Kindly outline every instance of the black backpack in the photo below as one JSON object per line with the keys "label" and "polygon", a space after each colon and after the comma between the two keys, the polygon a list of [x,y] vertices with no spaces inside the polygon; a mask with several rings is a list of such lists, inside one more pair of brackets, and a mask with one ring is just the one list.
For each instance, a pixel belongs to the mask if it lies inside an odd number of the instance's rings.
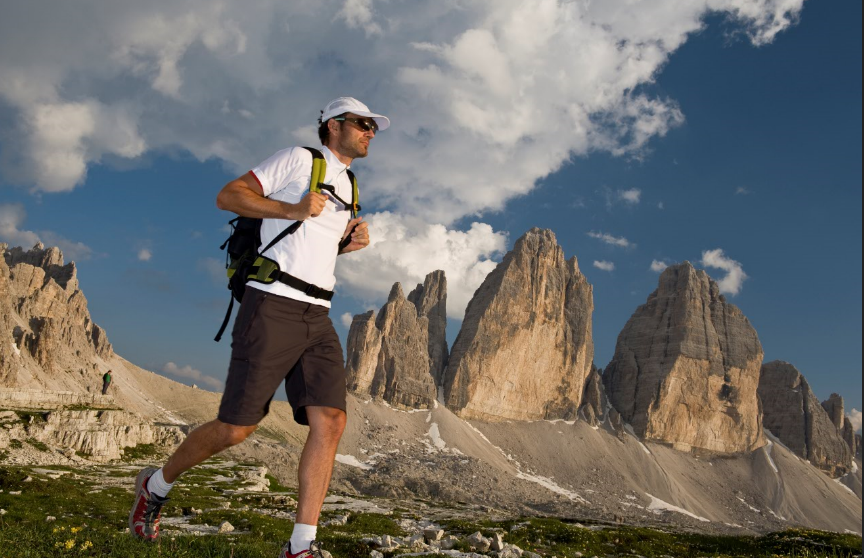
{"label": "black backpack", "polygon": [[[334,292],[321,288],[281,271],[277,262],[262,255],[287,236],[294,233],[302,225],[303,221],[296,221],[275,237],[263,250],[259,250],[261,243],[260,231],[263,219],[237,217],[228,222],[232,230],[228,239],[220,246],[220,250],[226,250],[226,266],[228,281],[228,289],[232,292],[229,306],[222,324],[214,340],[220,341],[230,319],[235,299],[241,303],[248,283],[253,281],[269,284],[279,281],[297,289],[312,297],[330,301]],[[326,174],[326,161],[322,153],[317,149],[305,147],[313,156],[312,174],[310,180],[310,192],[326,191],[349,209],[353,219],[360,210],[359,202],[359,192],[356,177],[350,169],[346,171],[352,184],[352,203],[348,204],[337,195],[332,185],[323,184],[323,179]],[[350,233],[339,243],[339,252],[350,243]]]}

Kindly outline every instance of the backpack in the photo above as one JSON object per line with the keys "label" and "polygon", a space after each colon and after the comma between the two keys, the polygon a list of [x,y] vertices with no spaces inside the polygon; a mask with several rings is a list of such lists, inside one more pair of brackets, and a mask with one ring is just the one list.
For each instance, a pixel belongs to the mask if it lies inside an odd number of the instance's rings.
{"label": "backpack", "polygon": [[[226,250],[226,266],[228,281],[228,289],[232,292],[229,306],[222,324],[214,340],[219,342],[230,320],[233,309],[234,301],[242,302],[247,282],[253,281],[269,284],[279,281],[286,284],[312,297],[330,301],[333,296],[333,292],[321,288],[281,271],[277,262],[262,255],[287,236],[294,233],[302,225],[303,221],[295,221],[275,237],[263,250],[259,250],[261,243],[260,231],[263,219],[237,217],[229,222],[231,233],[228,239],[220,246],[220,250]],[[349,209],[353,219],[361,209],[359,205],[359,191],[356,178],[350,168],[347,172],[352,185],[352,203],[348,203],[337,196],[333,185],[322,184],[326,173],[326,160],[319,150],[309,147],[305,147],[313,156],[312,172],[310,179],[310,192],[320,193],[323,189]],[[350,242],[350,233],[339,244],[339,251],[345,248]]]}

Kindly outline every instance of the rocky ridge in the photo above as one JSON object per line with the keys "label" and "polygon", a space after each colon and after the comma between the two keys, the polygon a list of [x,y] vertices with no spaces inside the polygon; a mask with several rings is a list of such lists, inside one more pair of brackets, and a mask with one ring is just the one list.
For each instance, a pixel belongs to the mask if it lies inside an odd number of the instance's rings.
{"label": "rocky ridge", "polygon": [[661,276],[658,288],[632,316],[619,336],[614,356],[605,370],[603,378],[609,400],[641,438],[672,444],[679,449],[697,448],[726,453],[749,452],[764,445],[759,398],[757,393],[763,350],[755,330],[739,309],[726,301],[717,284],[703,271],[698,271],[688,262],[665,269]]}
{"label": "rocky ridge", "polygon": [[592,334],[593,289],[579,269],[576,257],[566,261],[554,234],[549,230],[532,229],[517,241],[513,249],[486,278],[468,305],[461,330],[453,346],[443,382],[444,399],[448,407],[464,418],[492,421],[513,420],[574,419],[579,409],[586,381],[592,369],[594,350]]}
{"label": "rocky ridge", "polygon": [[447,360],[446,333],[446,279],[441,271],[428,274],[425,282],[405,297],[399,282],[394,285],[386,303],[376,317],[374,312],[354,316],[349,333],[346,366],[349,390],[363,397],[379,399],[402,408],[428,408],[435,404],[437,397],[437,384]]}
{"label": "rocky ridge", "polygon": [[[466,501],[525,514],[591,517],[610,522],[683,525],[697,530],[762,532],[799,524],[834,529],[860,529],[860,469],[833,482],[778,444],[738,456],[689,455],[631,435],[616,409],[607,401],[600,371],[588,369],[579,397],[578,413],[564,420],[470,422],[433,403],[427,410],[407,412],[349,397],[349,426],[339,451],[333,489],[353,493],[385,495],[416,503],[418,497],[439,501]],[[193,389],[140,369],[113,354],[107,361],[93,354],[77,363],[96,374],[111,366],[117,374],[116,406],[145,414],[140,423],[196,424],[211,419],[218,404],[218,394]],[[289,406],[274,401],[271,412],[252,440],[230,451],[232,459],[267,463],[282,484],[291,484],[306,431],[292,422]],[[22,430],[20,434],[68,452],[75,437],[53,436]],[[419,297],[402,297],[400,288],[393,298],[393,323],[399,322]],[[93,409],[58,408],[56,418],[67,417],[82,427],[96,417],[66,413]],[[38,377],[37,363],[24,351],[19,365],[30,367],[17,378]],[[54,370],[39,385],[74,379],[79,374]],[[65,465],[81,456],[58,453],[42,453],[40,458],[66,459]],[[427,342],[411,343],[414,352],[431,353]],[[90,379],[72,386],[77,393],[87,395]],[[20,450],[4,446],[0,435],[0,452],[15,457]],[[62,361],[70,356],[61,345],[53,347]]]}
{"label": "rocky ridge", "polygon": [[759,394],[763,403],[764,426],[793,452],[834,477],[840,477],[853,469],[853,454],[837,424],[842,424],[837,412],[843,409],[842,399],[835,398],[829,399],[831,414],[827,412],[813,393],[808,382],[797,368],[786,362],[774,361],[763,365],[759,386]]}
{"label": "rocky ridge", "polygon": [[[77,384],[82,377],[96,376],[92,367],[80,367],[82,361],[111,359],[113,352],[105,331],[91,320],[84,295],[79,288],[75,263],[64,264],[62,254],[58,248],[45,248],[41,243],[28,251],[0,244],[0,318],[6,337],[0,344],[0,386],[14,387],[35,382],[48,389],[61,389],[71,384]],[[68,372],[74,369],[81,372],[78,378],[68,378]],[[46,371],[50,374],[29,373],[33,369]]]}

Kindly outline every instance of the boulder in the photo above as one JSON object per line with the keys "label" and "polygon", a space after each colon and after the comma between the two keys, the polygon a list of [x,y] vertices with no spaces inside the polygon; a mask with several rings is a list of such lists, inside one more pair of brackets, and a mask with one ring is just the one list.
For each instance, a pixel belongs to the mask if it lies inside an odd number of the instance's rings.
{"label": "boulder", "polygon": [[532,229],[517,241],[513,249],[486,278],[468,305],[462,328],[452,349],[443,384],[446,405],[463,418],[492,421],[515,420],[572,419],[576,417],[593,360],[594,348],[592,334],[593,290],[579,269],[577,259],[565,260],[563,251],[550,230]]}
{"label": "boulder", "polygon": [[699,448],[724,453],[748,452],[765,445],[757,391],[763,350],[755,330],[739,309],[726,301],[717,284],[703,271],[697,270],[688,262],[665,269],[661,276],[658,288],[635,312],[619,335],[614,355],[603,375],[606,394],[614,407],[641,438],[672,445],[677,449]]}
{"label": "boulder", "polygon": [[834,477],[839,477],[852,470],[852,452],[831,418],[813,393],[803,374],[789,362],[774,361],[763,365],[758,394],[762,401],[764,416],[764,426],[787,447],[796,454]]}
{"label": "boulder", "polygon": [[478,552],[485,552],[489,550],[491,546],[491,541],[487,538],[483,536],[481,532],[478,531],[467,537],[466,540],[467,544],[469,544],[472,549]]}

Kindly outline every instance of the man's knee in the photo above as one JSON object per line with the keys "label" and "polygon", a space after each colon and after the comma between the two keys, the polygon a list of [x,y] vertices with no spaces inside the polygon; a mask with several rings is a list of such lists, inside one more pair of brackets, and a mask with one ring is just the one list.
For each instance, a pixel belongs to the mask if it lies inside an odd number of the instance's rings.
{"label": "man's knee", "polygon": [[220,432],[223,443],[227,448],[241,443],[257,429],[258,425],[246,426],[239,426],[220,422]]}
{"label": "man's knee", "polygon": [[316,435],[338,440],[344,432],[347,422],[347,415],[344,411],[335,408],[319,407],[306,409],[311,431]]}

